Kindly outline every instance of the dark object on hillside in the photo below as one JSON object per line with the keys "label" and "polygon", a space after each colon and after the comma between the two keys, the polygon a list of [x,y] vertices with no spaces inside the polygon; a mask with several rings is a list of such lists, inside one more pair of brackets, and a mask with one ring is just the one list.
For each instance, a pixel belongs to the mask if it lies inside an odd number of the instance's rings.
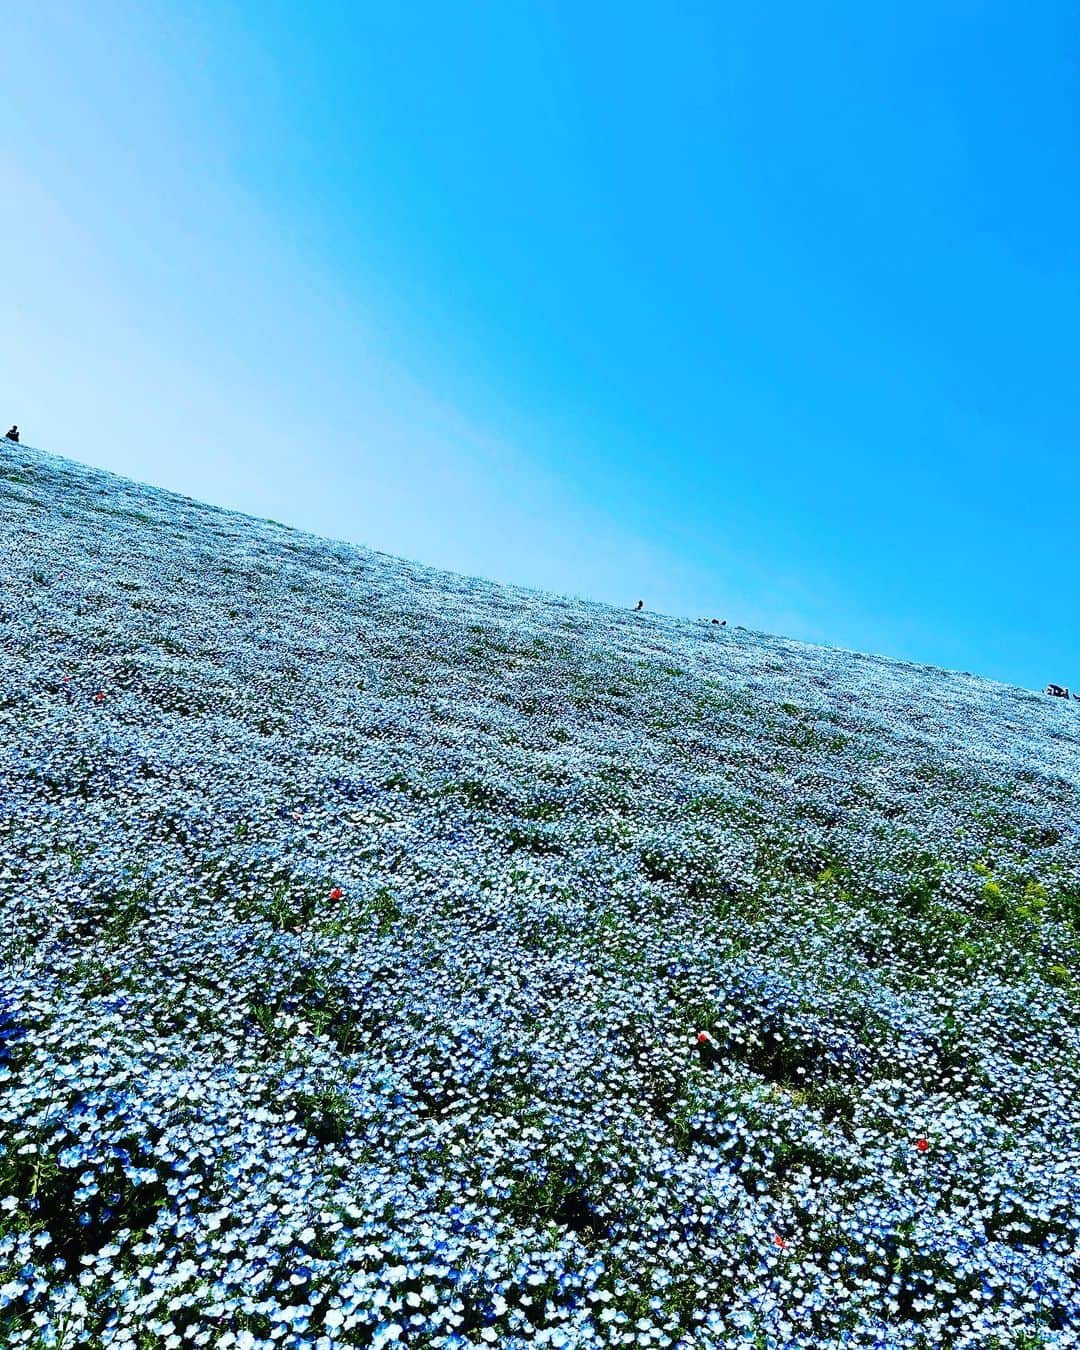
{"label": "dark object on hillside", "polygon": [[643,601],[639,599],[634,609],[635,612],[641,611],[643,608]]}
{"label": "dark object on hillside", "polygon": [[695,1038],[700,1062],[703,1067],[708,1067],[717,1062],[721,1056],[721,1047],[708,1030],[702,1030],[696,1033]]}
{"label": "dark object on hillside", "polygon": [[1070,698],[1070,692],[1068,688],[1052,683],[1046,686],[1046,694],[1053,696],[1066,698]]}
{"label": "dark object on hillside", "polygon": [[13,425],[6,434],[6,439],[7,439],[19,444],[19,430],[17,425]]}
{"label": "dark object on hillside", "polygon": [[712,624],[722,627],[726,627],[727,621],[726,619],[721,621],[715,618],[711,619]]}

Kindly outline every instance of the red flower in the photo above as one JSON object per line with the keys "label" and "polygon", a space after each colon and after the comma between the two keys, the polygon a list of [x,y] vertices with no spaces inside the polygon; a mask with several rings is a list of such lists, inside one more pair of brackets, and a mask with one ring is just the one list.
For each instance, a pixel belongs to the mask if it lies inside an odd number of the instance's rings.
{"label": "red flower", "polygon": [[334,887],[329,894],[329,898],[332,900],[340,900],[344,894],[343,890],[339,887]]}
{"label": "red flower", "polygon": [[929,1142],[924,1138],[919,1137],[915,1142],[915,1147],[919,1152],[924,1153],[929,1150]]}
{"label": "red flower", "polygon": [[708,1031],[700,1031],[697,1035],[697,1041],[700,1043],[707,1043],[710,1039]]}
{"label": "red flower", "polygon": [[788,1245],[784,1239],[778,1234],[774,1234],[773,1239],[774,1244],[779,1248],[784,1249]]}

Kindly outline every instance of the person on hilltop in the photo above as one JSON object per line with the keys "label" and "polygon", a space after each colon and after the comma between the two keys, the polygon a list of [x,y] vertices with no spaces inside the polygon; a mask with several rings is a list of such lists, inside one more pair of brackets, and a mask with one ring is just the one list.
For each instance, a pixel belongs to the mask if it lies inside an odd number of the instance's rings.
{"label": "person on hilltop", "polygon": [[643,608],[643,602],[640,598],[634,608],[634,612],[640,612]]}
{"label": "person on hilltop", "polygon": [[6,439],[19,444],[19,430],[17,425],[13,425],[6,434]]}

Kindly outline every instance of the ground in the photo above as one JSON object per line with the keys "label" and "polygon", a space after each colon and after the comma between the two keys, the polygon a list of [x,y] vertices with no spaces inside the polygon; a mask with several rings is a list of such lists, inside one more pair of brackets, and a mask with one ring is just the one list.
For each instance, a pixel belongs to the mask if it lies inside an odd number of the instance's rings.
{"label": "ground", "polygon": [[28,449],[5,444],[0,457],[0,1337],[3,1346],[457,1346],[1036,1347],[1080,1344],[1080,705],[964,675],[474,581],[192,502]]}

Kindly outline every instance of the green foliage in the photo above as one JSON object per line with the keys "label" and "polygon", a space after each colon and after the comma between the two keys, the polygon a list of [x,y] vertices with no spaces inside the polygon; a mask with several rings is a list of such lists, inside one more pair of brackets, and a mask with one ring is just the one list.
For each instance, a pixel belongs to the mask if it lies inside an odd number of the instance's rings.
{"label": "green foliage", "polygon": [[318,1142],[325,1145],[342,1142],[347,1136],[352,1118],[352,1106],[348,1094],[339,1088],[328,1087],[315,1091],[302,1091],[294,1094],[288,1102],[298,1121]]}
{"label": "green foliage", "polygon": [[558,855],[565,851],[563,838],[554,832],[548,832],[536,826],[522,824],[512,826],[507,832],[506,837],[508,848],[511,852],[522,850],[539,855]]}
{"label": "green foliage", "polygon": [[382,937],[388,936],[403,917],[403,910],[391,890],[382,886],[375,894],[368,908],[368,912],[373,916],[376,922],[378,935]]}
{"label": "green foliage", "polygon": [[102,936],[111,943],[120,943],[125,941],[132,930],[147,915],[152,895],[149,883],[146,879],[133,879],[129,885],[117,891],[107,898],[106,916],[100,930]]}
{"label": "green foliage", "polygon": [[475,808],[495,808],[501,805],[503,798],[502,792],[492,785],[477,779],[466,779],[448,786],[448,791],[458,796],[467,806]]}
{"label": "green foliage", "polygon": [[278,931],[286,931],[298,928],[310,921],[316,912],[317,898],[313,887],[300,884],[292,880],[282,880],[266,894],[242,898],[236,905],[237,919],[261,918]]}

